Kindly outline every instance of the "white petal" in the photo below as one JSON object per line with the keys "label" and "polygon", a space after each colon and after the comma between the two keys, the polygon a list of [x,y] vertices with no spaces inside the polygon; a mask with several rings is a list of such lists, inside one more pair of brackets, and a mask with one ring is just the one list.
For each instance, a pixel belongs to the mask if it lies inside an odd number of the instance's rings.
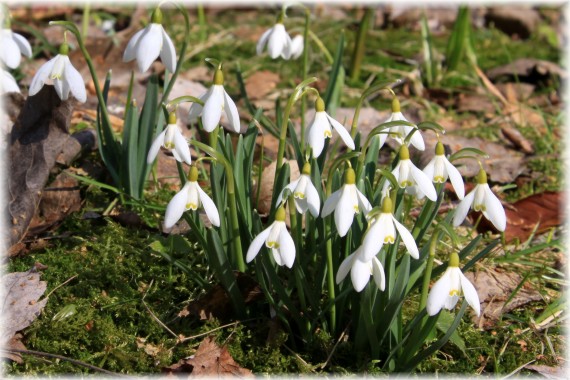
{"label": "white petal", "polygon": [[391,219],[392,217],[391,213],[382,213],[369,227],[364,237],[362,244],[362,260],[369,261],[379,253],[384,243],[385,237],[389,234],[393,233],[393,227],[391,232],[390,225],[394,226]]}
{"label": "white petal", "polygon": [[45,83],[48,79],[55,62],[58,59],[59,55],[48,61],[43,65],[42,65],[33,78],[29,88],[29,96],[36,95],[41,89]]}
{"label": "white petal", "polygon": [[354,261],[356,252],[355,252],[344,259],[342,263],[341,263],[337,272],[335,280],[337,284],[338,284],[344,280],[344,279],[351,269],[353,261]]}
{"label": "white petal", "polygon": [[499,199],[495,196],[487,184],[484,190],[485,190],[485,209],[484,215],[490,220],[497,230],[501,231],[505,231],[506,227],[506,215],[503,207]]}
{"label": "white petal", "polygon": [[12,37],[14,41],[17,45],[19,49],[22,54],[28,57],[32,57],[32,49],[28,41],[21,35],[17,33],[12,33]]}
{"label": "white petal", "polygon": [[[191,122],[198,118],[201,114],[203,109],[202,105],[198,103],[192,103],[189,110],[188,119]],[[204,102],[207,100],[210,95],[212,91],[212,87],[205,92],[206,93],[201,94],[198,98]]]}
{"label": "white petal", "polygon": [[384,133],[380,133],[379,135],[378,133],[379,145],[379,150],[383,146],[388,136],[388,134]]}
{"label": "white petal", "polygon": [[174,46],[170,38],[162,26],[160,26],[162,37],[162,48],[160,52],[160,57],[162,61],[165,66],[171,73],[175,72],[176,68],[176,51]]}
{"label": "white petal", "polygon": [[364,194],[363,194],[357,189],[356,188],[356,193],[358,198],[359,206],[359,207],[363,212],[365,215],[369,213],[372,208],[372,207],[370,203]]}
{"label": "white petal", "polygon": [[20,90],[17,84],[17,83],[10,73],[2,69],[0,69],[2,77],[1,78],[1,84],[0,88],[2,93],[16,92],[20,93]]}
{"label": "white petal", "polygon": [[426,166],[423,170],[423,173],[433,182],[434,177],[435,161],[435,156]]}
{"label": "white petal", "polygon": [[200,199],[207,216],[210,221],[214,226],[219,227],[220,225],[220,218],[218,210],[216,206],[210,197],[201,189],[198,184],[197,188]]}
{"label": "white petal", "polygon": [[[344,185],[344,190],[343,190],[335,211],[335,224],[336,224],[338,233],[342,237],[346,235],[352,224],[354,218],[355,210],[355,205],[357,205],[358,200],[355,191],[355,185]],[[347,186],[354,186],[354,189],[351,188]]]}
{"label": "white petal", "polygon": [[349,149],[354,150],[355,148],[354,142],[351,137],[350,134],[343,125],[331,117],[327,114],[325,114],[328,120],[332,126],[338,133],[341,138],[345,144]]}
{"label": "white petal", "polygon": [[166,129],[164,129],[155,139],[151,145],[151,146],[147,155],[147,163],[151,165],[154,161],[160,149],[164,142],[164,138],[166,133]]}
{"label": "white petal", "polygon": [[69,91],[65,92],[63,88],[63,81],[59,79],[55,79],[53,83],[54,88],[56,91],[61,100],[67,100]]}
{"label": "white petal", "polygon": [[212,132],[218,125],[220,121],[222,110],[222,105],[224,101],[223,96],[223,87],[220,85],[213,85],[212,91],[210,95],[206,101],[202,113],[202,123],[205,131]]}
{"label": "white petal", "polygon": [[429,293],[426,307],[428,315],[432,316],[438,313],[445,304],[448,297],[451,285],[450,273],[448,269],[443,275],[432,287]]}
{"label": "white petal", "polygon": [[325,112],[317,112],[314,119],[313,123],[309,127],[307,131],[307,142],[312,149],[314,158],[319,157],[323,150],[325,141],[325,132],[328,122],[324,113]]}
{"label": "white petal", "polygon": [[128,62],[136,58],[136,50],[137,44],[140,38],[143,34],[149,30],[149,26],[147,26],[147,27],[135,33],[128,43],[125,50],[123,57],[123,62]]}
{"label": "white petal", "polygon": [[410,139],[410,143],[419,150],[421,151],[425,150],[425,144],[422,137],[421,133],[418,129],[414,128],[412,128],[416,130],[415,131]]}
{"label": "white petal", "polygon": [[182,133],[177,126],[174,135],[175,152],[179,154],[178,155],[181,161],[185,162],[190,165],[191,163],[191,155],[188,143],[184,136],[183,137]]}
{"label": "white petal", "polygon": [[79,101],[83,103],[86,101],[86,93],[85,84],[81,75],[73,66],[70,61],[68,56],[66,60],[64,72],[64,80],[69,88],[74,97]]}
{"label": "white petal", "polygon": [[456,208],[453,220],[453,226],[456,227],[460,225],[464,221],[473,202],[475,193],[475,190],[473,190],[462,200]]}
{"label": "white petal", "polygon": [[419,252],[417,246],[413,237],[411,233],[399,222],[392,216],[392,220],[403,242],[411,256],[415,259],[419,259]]}
{"label": "white petal", "polygon": [[291,41],[290,50],[290,58],[292,59],[296,59],[303,53],[304,47],[304,41],[303,36],[299,34],[299,35],[295,36]]}
{"label": "white petal", "polygon": [[464,274],[460,272],[460,281],[462,289],[465,299],[468,303],[474,310],[477,316],[481,315],[480,314],[480,303],[477,291],[476,290],[472,283],[468,280]]}
{"label": "white petal", "polygon": [[369,281],[371,273],[370,266],[368,262],[364,262],[360,260],[353,260],[353,263],[351,271],[351,279],[355,290],[358,292],[362,291]]}
{"label": "white petal", "polygon": [[377,287],[382,291],[385,289],[385,275],[384,270],[381,263],[380,262],[375,256],[372,260],[372,269],[373,277]]}
{"label": "white petal", "polygon": [[148,30],[140,39],[136,49],[136,56],[138,67],[140,72],[144,72],[148,70],[153,61],[157,59],[162,49],[162,26],[158,24],[151,24],[147,27]]}
{"label": "white petal", "polygon": [[225,90],[223,90],[224,106],[224,110],[230,124],[235,132],[239,133],[241,129],[239,115],[238,110],[234,102],[230,97]]}
{"label": "white petal", "polygon": [[263,33],[259,40],[257,44],[256,51],[257,55],[261,55],[269,37],[273,30],[273,28],[271,28],[269,29]]}
{"label": "white petal", "polygon": [[451,184],[452,184],[457,196],[460,200],[464,198],[465,194],[463,179],[458,169],[453,166],[445,157],[444,162]]}
{"label": "white petal", "polygon": [[293,192],[297,185],[300,179],[298,178],[286,186],[285,187],[280,193],[276,201],[276,205],[280,205],[283,199],[283,194],[284,196],[285,189],[289,189],[290,192]]}
{"label": "white petal", "polygon": [[287,34],[283,24],[277,24],[273,27],[273,31],[269,37],[267,45],[268,52],[271,58],[274,59],[280,56],[285,48],[287,47],[287,38],[289,38]]}
{"label": "white petal", "polygon": [[342,188],[335,192],[330,195],[326,200],[323,207],[321,214],[323,218],[327,216],[334,211],[337,205],[341,195],[341,192]]}
{"label": "white petal", "polygon": [[252,261],[257,255],[262,246],[263,246],[273,227],[273,224],[272,224],[258,235],[256,237],[252,242],[249,247],[246,256],[246,262],[248,263]]}
{"label": "white petal", "polygon": [[279,251],[281,255],[282,262],[289,268],[291,268],[294,262],[296,253],[295,246],[294,242],[291,236],[284,225],[280,232],[279,239]]}
{"label": "white petal", "polygon": [[317,189],[316,188],[312,183],[310,180],[307,184],[306,191],[306,198],[308,207],[310,212],[314,217],[318,217],[319,213],[320,205],[320,200]]}
{"label": "white petal", "polygon": [[6,36],[1,39],[2,44],[0,52],[0,56],[4,62],[6,66],[13,69],[18,67],[20,63],[21,59],[21,53],[19,48],[15,41],[11,37]]}
{"label": "white petal", "polygon": [[431,200],[435,202],[437,199],[437,194],[434,187],[432,180],[426,176],[427,175],[412,164],[411,167],[411,173],[413,178],[417,185],[426,196]]}
{"label": "white petal", "polygon": [[177,221],[181,218],[185,210],[187,199],[189,181],[184,186],[172,199],[168,204],[166,209],[164,223],[164,228],[167,229],[173,227]]}

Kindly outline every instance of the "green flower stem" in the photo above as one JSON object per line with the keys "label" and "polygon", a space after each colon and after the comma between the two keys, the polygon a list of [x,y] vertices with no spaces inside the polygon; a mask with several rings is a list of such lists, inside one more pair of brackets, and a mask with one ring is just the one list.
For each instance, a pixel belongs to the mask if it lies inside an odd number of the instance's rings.
{"label": "green flower stem", "polygon": [[234,253],[239,272],[245,272],[246,268],[243,256],[238,217],[235,190],[235,181],[231,163],[220,153],[211,147],[195,140],[191,140],[191,143],[211,156],[224,166],[227,177],[227,191],[230,214],[230,224],[233,236],[232,241],[234,249]]}
{"label": "green flower stem", "polygon": [[207,38],[207,24],[203,4],[198,4],[197,7],[198,23],[200,27],[199,36],[200,36],[200,40],[202,43],[206,42]]}
{"label": "green flower stem", "polygon": [[[307,8],[305,8],[305,22],[303,35],[304,43],[303,55],[302,76],[303,80],[307,78],[308,74],[309,62],[309,46],[308,39],[310,24],[310,10]],[[305,145],[305,115],[307,106],[305,97],[302,97],[301,102],[301,112],[300,145],[302,149]]]}
{"label": "green flower stem", "polygon": [[212,149],[216,150],[217,148],[218,139],[219,131],[221,127],[219,125],[214,128],[214,129],[209,135],[209,145]]}
{"label": "green flower stem", "polygon": [[433,232],[432,237],[430,241],[429,250],[429,254],[423,279],[422,290],[418,312],[420,312],[426,307],[429,288],[435,255],[436,246],[438,241],[441,234],[439,230]]}
{"label": "green flower stem", "polygon": [[352,56],[351,67],[351,71],[350,80],[353,82],[357,80],[359,76],[362,59],[364,55],[365,47],[365,41],[367,32],[369,28],[369,25],[376,8],[368,7],[366,10],[360,22],[357,37]]}
{"label": "green flower stem", "polygon": [[90,4],[87,0],[84,5],[83,13],[82,18],[82,37],[86,37],[88,33],[89,22],[90,18]]}
{"label": "green flower stem", "polygon": [[[301,239],[298,228],[296,206],[295,208],[294,198],[293,194],[290,194],[288,200],[290,219],[290,227],[295,247],[297,257],[297,261],[299,261],[300,252],[299,247],[299,243]],[[294,271],[295,279],[300,303],[303,311],[307,311],[307,306],[304,291],[305,287],[303,285],[301,277],[299,271],[300,269],[298,262]]]}
{"label": "green flower stem", "polygon": [[385,81],[387,82],[382,82],[376,85],[365,90],[361,96],[356,106],[354,115],[351,127],[351,136],[354,141],[354,139],[357,131],[357,127],[360,111],[366,98],[375,92],[385,90],[390,92],[394,97],[395,95],[392,89],[386,86],[395,83],[390,81]]}

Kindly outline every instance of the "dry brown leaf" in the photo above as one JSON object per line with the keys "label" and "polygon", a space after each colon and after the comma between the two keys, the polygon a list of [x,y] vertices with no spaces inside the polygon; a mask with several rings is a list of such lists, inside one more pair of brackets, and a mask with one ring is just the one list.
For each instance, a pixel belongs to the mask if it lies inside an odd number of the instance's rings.
{"label": "dry brown leaf", "polygon": [[543,298],[537,290],[525,284],[521,287],[515,296],[506,304],[505,303],[511,296],[513,292],[519,285],[522,279],[518,273],[512,272],[508,272],[498,268],[488,268],[483,271],[473,272],[469,272],[465,274],[469,281],[473,284],[477,291],[481,305],[481,317],[473,316],[473,320],[480,328],[489,329],[493,328],[502,315],[516,308],[533,301],[537,301]]}
{"label": "dry brown leaf", "polygon": [[246,78],[245,82],[246,92],[250,100],[255,100],[264,98],[268,94],[275,89],[280,80],[280,76],[272,71],[266,70],[258,71]]}
{"label": "dry brown leaf", "polygon": [[488,70],[487,73],[487,77],[492,80],[495,80],[503,76],[515,78],[520,81],[535,83],[544,78],[550,76],[558,76],[562,78],[566,78],[566,72],[558,64],[548,61],[531,58],[520,58],[508,64]]}
{"label": "dry brown leaf", "polygon": [[[266,215],[270,212],[272,199],[274,188],[274,181],[276,166],[276,161],[274,161],[265,168],[262,173],[261,185],[259,200],[257,207],[257,210],[260,215]],[[294,180],[300,176],[300,173],[297,162],[294,160],[287,161],[290,167],[290,180]],[[257,183],[252,192],[252,197],[257,193]]]}
{"label": "dry brown leaf", "polygon": [[509,125],[501,125],[501,131],[506,138],[516,147],[525,153],[530,154],[534,153],[534,148],[532,142],[528,140],[521,134],[519,130]]}
{"label": "dry brown leaf", "polygon": [[548,379],[553,379],[558,380],[567,379],[567,369],[560,367],[553,367],[545,365],[528,365],[523,368],[534,371],[547,378]]}
{"label": "dry brown leaf", "polygon": [[252,371],[241,367],[234,360],[225,346],[220,347],[216,343],[213,337],[206,337],[200,344],[196,353],[189,358],[180,360],[179,362],[163,369],[163,371],[169,374],[190,373],[190,377],[207,377],[214,376],[218,377],[222,376],[239,377],[253,377]]}

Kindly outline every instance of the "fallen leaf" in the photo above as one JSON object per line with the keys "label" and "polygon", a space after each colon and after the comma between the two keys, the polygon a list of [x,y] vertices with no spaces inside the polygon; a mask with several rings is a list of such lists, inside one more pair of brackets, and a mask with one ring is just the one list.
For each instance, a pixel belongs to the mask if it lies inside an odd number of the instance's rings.
{"label": "fallen leaf", "polygon": [[[274,188],[274,179],[276,167],[276,161],[274,161],[265,168],[262,173],[260,194],[259,198],[259,202],[256,207],[259,214],[262,215],[266,215],[270,212],[272,199]],[[296,160],[289,160],[290,174],[290,179],[292,180],[297,178],[301,175]],[[253,197],[257,192],[257,184],[255,184],[252,193]]]}
{"label": "fallen leaf", "polygon": [[190,372],[192,377],[226,376],[237,377],[253,377],[252,371],[241,367],[234,360],[225,346],[220,347],[216,343],[213,337],[206,337],[200,344],[195,354],[188,358],[180,360],[179,362],[163,369],[163,372],[170,374],[185,373]]}
{"label": "fallen leaf", "polygon": [[505,137],[507,139],[516,147],[525,153],[530,154],[534,153],[534,147],[532,142],[528,140],[521,134],[519,130],[509,125],[501,125],[501,131]]}
{"label": "fallen leaf", "polygon": [[508,64],[493,68],[487,71],[487,77],[492,80],[496,80],[503,76],[513,80],[523,81],[529,83],[537,83],[542,81],[551,76],[556,76],[562,78],[566,78],[566,72],[558,64],[548,61],[531,58],[520,58]]}
{"label": "fallen leaf", "polygon": [[549,379],[567,379],[567,369],[560,367],[553,367],[545,365],[527,365],[523,368],[534,371],[545,377]]}
{"label": "fallen leaf", "polygon": [[512,295],[513,291],[518,287],[522,279],[518,273],[505,271],[499,268],[486,268],[485,270],[474,272],[469,272],[465,274],[477,291],[481,305],[481,317],[473,316],[473,320],[479,327],[487,330],[493,328],[503,314],[530,302],[541,300],[542,296],[537,290],[525,283],[518,291],[516,295],[506,304],[505,303]]}
{"label": "fallen leaf", "polygon": [[[546,193],[535,194],[507,206],[505,209],[507,220],[507,227],[505,231],[505,238],[508,243],[516,239],[520,242],[526,241],[533,233],[540,234],[548,231],[553,227],[561,226],[562,222],[561,207],[562,209],[561,193],[557,192],[544,192]],[[483,217],[478,227],[478,232],[495,231],[491,223]]]}
{"label": "fallen leaf", "polygon": [[532,95],[534,91],[536,86],[532,84],[527,83],[515,82],[511,82],[507,83],[498,83],[495,85],[500,92],[504,95],[508,102],[515,103],[525,101]]}
{"label": "fallen leaf", "polygon": [[[3,287],[0,313],[9,318],[4,318],[0,338],[3,347],[7,342],[9,348],[22,349],[26,348],[21,342],[22,334],[16,334],[31,325],[34,320],[38,317],[47,302],[48,298],[45,298],[39,301],[40,297],[45,293],[47,286],[46,281],[40,281],[40,274],[33,269],[26,272],[14,272],[3,275],[1,282]],[[19,362],[20,358],[15,354],[7,356],[3,353],[2,355]]]}
{"label": "fallen leaf", "polygon": [[246,79],[245,82],[246,92],[250,100],[255,100],[263,98],[268,94],[274,89],[275,89],[280,80],[280,76],[272,71],[266,70],[261,71],[257,71]]}

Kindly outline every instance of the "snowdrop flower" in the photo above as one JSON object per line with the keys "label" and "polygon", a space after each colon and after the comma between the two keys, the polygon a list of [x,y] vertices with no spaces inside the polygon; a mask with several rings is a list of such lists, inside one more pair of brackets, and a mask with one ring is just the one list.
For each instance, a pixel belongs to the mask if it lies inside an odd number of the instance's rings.
{"label": "snowdrop flower", "polygon": [[176,222],[182,217],[184,211],[191,210],[196,211],[198,208],[203,207],[210,222],[216,227],[220,227],[220,218],[216,206],[210,197],[202,190],[197,181],[198,177],[198,170],[196,166],[192,165],[189,172],[188,180],[183,187],[172,199],[167,206],[165,214],[164,227],[166,229],[173,227]]}
{"label": "snowdrop flower", "polygon": [[382,291],[385,289],[385,276],[383,267],[379,260],[375,257],[369,260],[364,260],[362,246],[350,255],[341,263],[336,276],[336,283],[339,284],[345,278],[350,270],[351,278],[354,289],[358,292],[362,291],[369,281],[371,275],[372,276],[377,287]]}
{"label": "snowdrop flower", "polygon": [[169,115],[168,123],[166,127],[156,138],[153,142],[149,150],[147,157],[147,163],[152,165],[159,151],[161,146],[172,151],[172,153],[176,160],[180,162],[185,162],[190,165],[191,163],[191,155],[187,140],[184,137],[177,123],[175,112],[171,112]]}
{"label": "snowdrop flower", "polygon": [[[407,191],[411,193],[421,193],[426,195],[429,199],[435,202],[437,199],[437,195],[433,184],[428,176],[414,165],[410,159],[409,150],[405,144],[400,147],[399,157],[400,159],[397,165],[392,172],[398,182],[398,185],[402,188],[406,188]],[[390,184],[387,180],[384,185],[383,191],[385,191]]]}
{"label": "snowdrop flower", "polygon": [[263,33],[257,44],[256,51],[257,55],[261,55],[266,46],[270,57],[274,59],[280,56],[288,61],[291,55],[291,48],[292,42],[290,37],[286,31],[283,22],[284,15],[281,13],[278,18],[277,22],[274,26]]}
{"label": "snowdrop flower", "polygon": [[464,220],[470,208],[472,207],[474,211],[480,211],[495,227],[499,231],[505,231],[506,227],[506,215],[503,207],[500,201],[492,192],[487,182],[487,173],[481,168],[477,176],[477,184],[473,190],[462,200],[456,209],[453,221],[453,225],[456,227],[460,225]]}
{"label": "snowdrop flower", "polygon": [[384,196],[382,203],[381,213],[378,217],[374,217],[364,237],[362,245],[363,252],[362,255],[364,261],[370,260],[378,254],[384,244],[394,244],[396,237],[396,231],[397,231],[410,255],[415,259],[419,259],[419,251],[412,235],[400,222],[398,222],[392,213],[392,199],[388,196]]}
{"label": "snowdrop flower", "polygon": [[277,204],[281,204],[285,190],[288,189],[293,195],[296,208],[299,213],[304,214],[308,209],[314,217],[318,217],[320,206],[320,199],[317,190],[311,181],[310,175],[311,167],[310,163],[306,162],[303,167],[301,176],[296,180],[287,185],[283,191],[279,195],[277,199]]}
{"label": "snowdrop flower", "polygon": [[32,96],[37,94],[45,84],[52,84],[61,100],[68,100],[70,92],[79,102],[86,102],[86,91],[84,82],[80,73],[74,68],[69,59],[68,54],[69,47],[65,41],[60,47],[60,53],[40,67],[33,78],[29,88],[29,95]]}
{"label": "snowdrop flower", "polygon": [[[389,133],[382,133],[378,135],[380,140],[379,148],[381,148],[384,144],[388,136],[396,140],[399,144],[403,145],[406,138],[414,129],[416,130],[410,138],[409,143],[418,149],[423,151],[426,148],[422,137],[417,127],[402,124],[397,126],[391,127],[388,130]],[[392,103],[392,115],[384,122],[401,121],[409,122],[408,121],[401,112],[400,107],[400,101],[394,96]]]}
{"label": "snowdrop flower", "polygon": [[291,269],[294,262],[296,253],[294,241],[287,230],[285,221],[286,217],[285,207],[281,206],[276,211],[274,222],[267,228],[260,233],[252,242],[246,254],[246,262],[249,263],[256,257],[263,245],[270,249],[277,264],[280,266],[284,265]]}
{"label": "snowdrop flower", "polygon": [[458,302],[459,296],[463,293],[467,302],[473,309],[478,317],[480,314],[480,304],[477,292],[473,285],[462,272],[459,266],[459,257],[457,253],[453,252],[450,256],[449,264],[443,275],[432,287],[427,300],[427,311],[428,315],[432,316],[436,314],[443,308],[452,310]]}
{"label": "snowdrop flower", "polygon": [[313,157],[317,158],[322,152],[324,147],[325,139],[332,137],[331,125],[336,130],[341,138],[350,150],[354,150],[355,146],[349,132],[345,129],[343,125],[328,115],[325,111],[325,106],[322,98],[318,97],[315,103],[315,114],[313,122],[310,125],[305,132],[307,141],[313,152]]}
{"label": "snowdrop flower", "polygon": [[297,59],[302,53],[304,49],[304,41],[303,36],[299,34],[299,35],[295,36],[291,41],[290,56],[291,59]]}
{"label": "snowdrop flower", "polygon": [[20,93],[20,91],[19,87],[17,83],[13,77],[9,72],[4,70],[5,69],[0,68],[0,94],[8,93],[11,92],[15,92]]}
{"label": "snowdrop flower", "polygon": [[355,214],[362,210],[367,214],[372,208],[370,203],[366,198],[357,188],[355,184],[356,176],[353,168],[347,168],[344,177],[344,185],[330,196],[325,202],[322,212],[322,217],[326,217],[334,211],[334,218],[338,233],[342,237],[346,235],[353,221]]}
{"label": "snowdrop flower", "polygon": [[175,72],[176,68],[176,53],[175,48],[170,38],[166,33],[162,25],[162,13],[160,8],[156,8],[151,17],[151,23],[134,35],[128,43],[123,56],[123,61],[128,62],[136,59],[140,72],[144,72],[148,70],[153,61],[160,57],[166,68],[171,72]]}
{"label": "snowdrop flower", "polygon": [[0,61],[8,67],[13,69],[19,66],[21,59],[21,55],[28,57],[32,57],[32,50],[29,43],[22,35],[12,32],[10,28],[5,28],[0,31],[0,46],[2,47],[0,50]]}
{"label": "snowdrop flower", "polygon": [[204,106],[197,103],[193,103],[190,108],[188,117],[191,122],[201,115],[202,124],[206,132],[211,132],[217,127],[220,122],[222,112],[224,112],[232,128],[236,133],[240,133],[240,123],[238,111],[234,102],[227,93],[224,88],[224,79],[221,67],[217,67],[214,76],[214,83],[207,92],[198,97],[204,102]]}
{"label": "snowdrop flower", "polygon": [[[455,168],[445,156],[444,151],[444,147],[442,143],[438,141],[436,145],[434,158],[427,164],[423,171],[426,176],[436,183],[444,183],[449,178],[452,185],[459,199],[463,199],[465,194],[463,179],[457,168]],[[422,199],[424,195],[421,189],[417,188],[417,195],[418,199]]]}

